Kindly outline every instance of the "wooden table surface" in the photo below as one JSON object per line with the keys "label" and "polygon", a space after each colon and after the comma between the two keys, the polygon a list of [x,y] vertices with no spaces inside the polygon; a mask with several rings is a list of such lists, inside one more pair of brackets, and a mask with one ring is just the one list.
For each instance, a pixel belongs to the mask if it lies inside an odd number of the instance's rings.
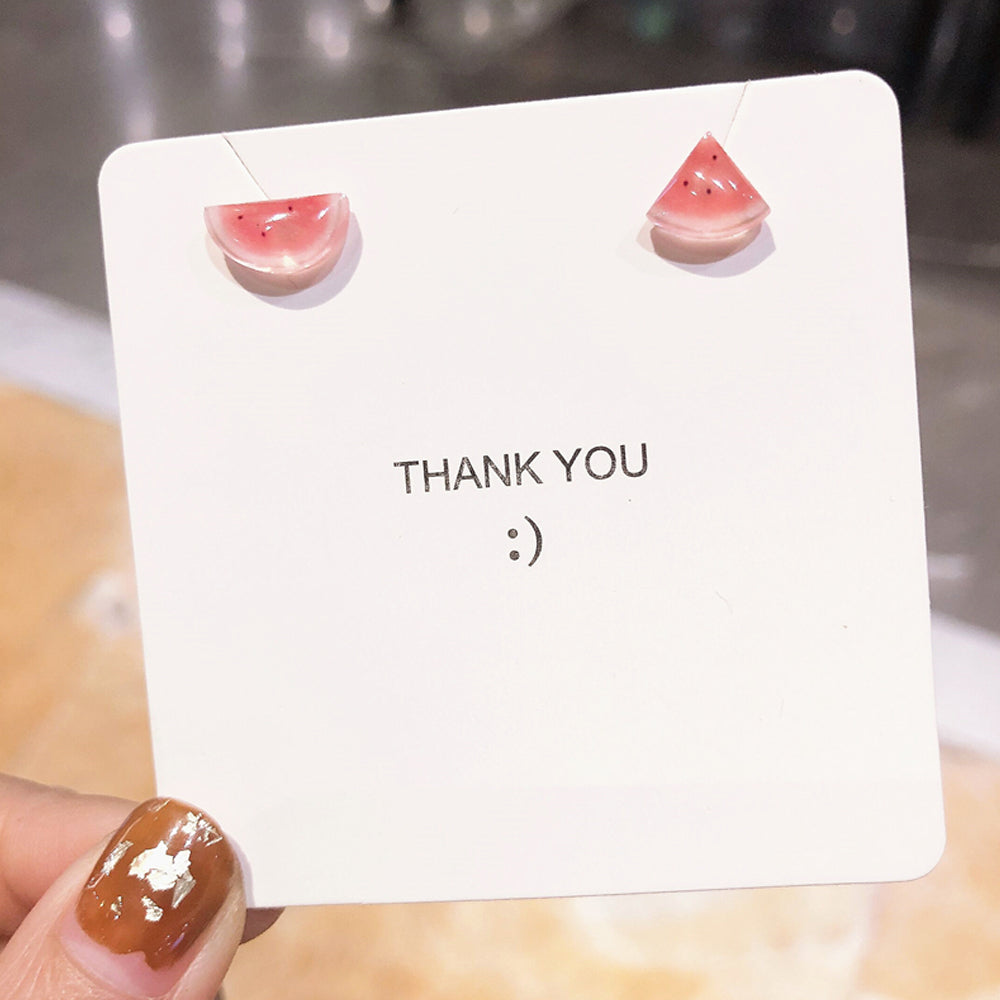
{"label": "wooden table surface", "polygon": [[[490,1000],[494,998],[673,1000],[793,1000],[1000,1000],[1000,765],[959,751],[944,751],[949,847],[934,874],[912,883],[890,886],[846,886],[543,901],[303,908],[288,912],[267,935],[242,949],[226,983],[228,1000],[347,998]],[[0,388],[0,769],[36,780],[140,799],[154,793],[139,632],[118,427],[13,387]]]}

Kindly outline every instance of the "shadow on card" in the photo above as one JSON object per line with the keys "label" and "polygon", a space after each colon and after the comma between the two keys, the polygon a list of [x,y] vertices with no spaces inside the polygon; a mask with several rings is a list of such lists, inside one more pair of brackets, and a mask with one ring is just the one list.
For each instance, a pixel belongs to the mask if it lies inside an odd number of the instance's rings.
{"label": "shadow on card", "polygon": [[646,222],[637,235],[636,240],[641,247],[682,270],[709,277],[729,277],[750,271],[773,253],[775,246],[772,233],[766,221],[759,231],[747,240],[738,236],[728,249],[729,253],[722,259],[711,259],[710,254],[718,250],[705,252],[696,246],[678,241],[662,230]]}

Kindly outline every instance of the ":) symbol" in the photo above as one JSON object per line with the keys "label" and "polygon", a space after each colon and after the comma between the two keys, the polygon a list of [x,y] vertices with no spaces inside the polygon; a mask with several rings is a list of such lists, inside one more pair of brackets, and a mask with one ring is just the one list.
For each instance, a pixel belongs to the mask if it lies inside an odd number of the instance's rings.
{"label": ":) symbol", "polygon": [[[534,531],[535,539],[535,550],[528,564],[530,568],[537,561],[542,549],[542,535],[540,530],[536,523],[529,517],[525,516],[525,519]],[[509,551],[509,556],[512,561],[517,561],[520,557],[520,552],[516,549]],[[519,531],[515,528],[510,528],[507,533],[509,539],[516,539]]]}

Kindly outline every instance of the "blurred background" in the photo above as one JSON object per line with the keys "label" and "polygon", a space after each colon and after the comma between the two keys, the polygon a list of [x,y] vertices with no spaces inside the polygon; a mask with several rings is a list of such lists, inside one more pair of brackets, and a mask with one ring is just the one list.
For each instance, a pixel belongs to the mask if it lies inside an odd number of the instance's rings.
{"label": "blurred background", "polygon": [[773,890],[620,900],[316,909],[287,914],[273,931],[244,951],[230,979],[229,997],[509,997],[542,996],[955,998],[1000,998],[1000,359],[1000,0],[187,0],[6,0],[0,7],[0,667],[0,768],[33,778],[141,798],[153,790],[96,194],[96,176],[106,155],[123,143],[153,138],[506,102],[738,80],[853,67],[873,70],[892,84],[902,112],[935,655],[950,842],[935,875],[908,886]]}

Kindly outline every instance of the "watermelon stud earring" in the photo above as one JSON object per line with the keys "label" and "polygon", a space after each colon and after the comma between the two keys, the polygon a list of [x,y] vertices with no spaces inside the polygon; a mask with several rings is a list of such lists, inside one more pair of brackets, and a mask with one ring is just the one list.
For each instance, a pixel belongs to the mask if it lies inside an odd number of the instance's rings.
{"label": "watermelon stud earring", "polygon": [[712,263],[730,256],[750,244],[759,233],[763,222],[770,212],[769,206],[738,168],[711,133],[705,133],[646,214],[652,224],[651,239],[657,255],[679,263],[700,264]]}
{"label": "watermelon stud earring", "polygon": [[350,214],[349,200],[344,194],[335,193],[293,198],[205,207],[204,216],[209,235],[225,256],[231,271],[240,283],[252,291],[273,295],[288,294],[314,285],[329,273],[341,255],[347,237]]}

